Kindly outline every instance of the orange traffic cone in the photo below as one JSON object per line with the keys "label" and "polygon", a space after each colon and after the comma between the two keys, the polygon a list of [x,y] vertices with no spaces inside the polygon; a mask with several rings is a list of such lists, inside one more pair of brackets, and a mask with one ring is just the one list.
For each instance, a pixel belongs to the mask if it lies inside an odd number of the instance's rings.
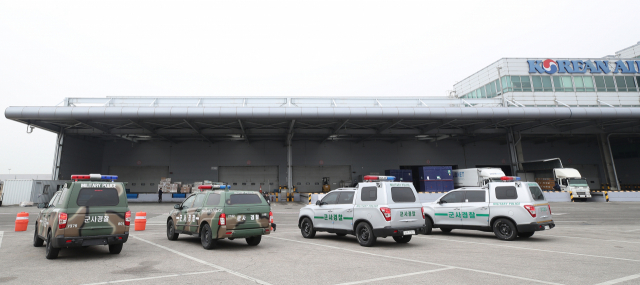
{"label": "orange traffic cone", "polygon": [[146,227],[146,212],[137,212],[135,216],[135,231],[144,231]]}
{"label": "orange traffic cone", "polygon": [[20,212],[22,213],[18,213],[16,218],[15,225],[15,231],[26,231],[29,221],[29,214],[25,212]]}

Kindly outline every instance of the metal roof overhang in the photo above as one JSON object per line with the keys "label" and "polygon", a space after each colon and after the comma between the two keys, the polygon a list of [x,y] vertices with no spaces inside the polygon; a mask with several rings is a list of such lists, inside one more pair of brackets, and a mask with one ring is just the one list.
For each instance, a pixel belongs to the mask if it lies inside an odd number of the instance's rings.
{"label": "metal roof overhang", "polygon": [[211,142],[224,141],[286,140],[289,136],[294,140],[314,140],[318,141],[347,140],[355,141],[378,140],[413,140],[434,141],[446,139],[457,139],[464,143],[495,138],[504,139],[509,129],[524,135],[551,135],[560,137],[618,132],[638,133],[640,125],[640,108],[606,107],[481,107],[460,104],[455,107],[429,107],[422,101],[423,106],[416,107],[394,106],[385,106],[376,100],[380,106],[333,107],[269,106],[244,106],[201,106],[201,101],[195,106],[109,106],[114,100],[110,99],[104,106],[75,106],[69,103],[59,107],[8,107],[5,112],[6,118],[53,132],[74,136],[96,137],[103,139],[123,139],[133,141],[163,140],[176,143],[181,141],[198,140]]}

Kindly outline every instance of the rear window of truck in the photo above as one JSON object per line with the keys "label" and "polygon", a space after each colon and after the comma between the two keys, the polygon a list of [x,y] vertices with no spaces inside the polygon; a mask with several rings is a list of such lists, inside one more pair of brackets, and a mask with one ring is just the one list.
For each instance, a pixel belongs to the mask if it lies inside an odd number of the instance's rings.
{"label": "rear window of truck", "polygon": [[545,200],[545,198],[541,189],[537,186],[529,186],[529,189],[532,196],[534,200],[538,201]]}
{"label": "rear window of truck", "polygon": [[258,195],[254,194],[231,194],[229,199],[226,201],[227,205],[248,204],[262,204],[262,201]]}
{"label": "rear window of truck", "polygon": [[499,186],[501,187],[496,187],[495,190],[496,199],[516,199],[518,198],[517,191],[516,187],[512,186]]}
{"label": "rear window of truck", "polygon": [[77,200],[77,206],[115,206],[119,204],[119,198],[117,190],[113,188],[107,188],[103,189],[95,188],[82,188],[79,192]]}
{"label": "rear window of truck", "polygon": [[393,187],[392,186],[391,191],[392,200],[397,203],[410,202],[415,202],[416,198],[411,188],[409,187]]}

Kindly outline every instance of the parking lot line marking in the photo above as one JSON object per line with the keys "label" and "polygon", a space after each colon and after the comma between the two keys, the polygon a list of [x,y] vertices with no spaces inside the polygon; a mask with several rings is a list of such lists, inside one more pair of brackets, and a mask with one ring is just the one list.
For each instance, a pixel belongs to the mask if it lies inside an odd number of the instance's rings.
{"label": "parking lot line marking", "polygon": [[4,233],[4,231],[0,231],[0,249],[1,247],[2,241]]}
{"label": "parking lot line marking", "polygon": [[640,278],[640,274],[634,274],[636,275],[632,275],[616,279],[612,280],[597,284],[595,285],[609,285],[616,284],[627,281],[635,279]]}
{"label": "parking lot line marking", "polygon": [[350,282],[337,284],[338,285],[348,285],[357,284],[368,283],[378,281],[386,280],[390,279],[406,277],[416,275],[431,273],[441,271],[453,269],[456,269],[452,267],[447,267],[449,268],[443,268],[425,271],[416,272],[404,274],[383,277],[365,280],[359,281]]}
{"label": "parking lot line marking", "polygon": [[640,242],[629,241],[617,240],[612,240],[598,239],[583,237],[566,236],[554,235],[546,235],[546,234],[543,236],[556,237],[573,238],[582,239],[586,239],[599,241],[618,242],[629,243],[640,244]]}
{"label": "parking lot line marking", "polygon": [[485,245],[490,246],[504,247],[518,249],[536,251],[555,253],[573,255],[589,257],[594,257],[598,258],[611,259],[625,261],[640,262],[640,260],[638,260],[623,258],[604,256],[593,255],[577,253],[557,251],[541,249],[528,248],[524,247],[511,246],[507,245],[492,244],[476,242],[465,241],[456,239],[455,240],[451,239],[445,239],[426,237],[418,237],[422,238],[452,242],[452,241],[457,242],[475,244]]}
{"label": "parking lot line marking", "polygon": [[634,230],[622,231],[625,232],[629,232],[640,231],[640,229],[636,229]]}
{"label": "parking lot line marking", "polygon": [[482,273],[511,278],[546,284],[552,284],[557,285],[561,283],[550,282],[539,280],[523,277],[511,275],[488,271],[476,269],[454,266],[449,265],[430,262],[420,260],[410,259],[399,257],[384,255],[361,251],[354,250],[333,246],[301,241],[271,236],[265,235],[264,237],[296,242],[298,243],[314,245],[323,247],[341,250],[357,253],[373,256],[381,257],[399,260],[416,263],[428,264],[448,268],[452,268]]}
{"label": "parking lot line marking", "polygon": [[129,235],[132,237],[144,242],[166,250],[174,253],[197,262],[229,273],[248,280],[261,284],[266,285],[271,285],[270,283],[257,279],[229,269],[210,263],[200,259],[196,258],[175,250],[150,241],[146,240],[134,235]]}
{"label": "parking lot line marking", "polygon": [[94,283],[82,284],[85,285],[90,285],[109,284],[131,282],[149,280],[165,278],[172,277],[177,277],[184,276],[201,274],[205,274],[219,272],[224,272],[221,270],[213,270],[215,271],[196,272],[180,274],[173,274],[160,276],[150,277],[141,278],[129,279],[118,280],[102,282]]}

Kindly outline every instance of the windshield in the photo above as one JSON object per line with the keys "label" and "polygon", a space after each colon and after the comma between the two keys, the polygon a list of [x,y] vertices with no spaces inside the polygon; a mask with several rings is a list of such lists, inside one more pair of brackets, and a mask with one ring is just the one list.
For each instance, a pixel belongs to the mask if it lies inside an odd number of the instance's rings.
{"label": "windshield", "polygon": [[588,187],[588,183],[587,183],[586,179],[585,179],[579,178],[581,179],[569,179],[569,185],[573,186],[582,187]]}

